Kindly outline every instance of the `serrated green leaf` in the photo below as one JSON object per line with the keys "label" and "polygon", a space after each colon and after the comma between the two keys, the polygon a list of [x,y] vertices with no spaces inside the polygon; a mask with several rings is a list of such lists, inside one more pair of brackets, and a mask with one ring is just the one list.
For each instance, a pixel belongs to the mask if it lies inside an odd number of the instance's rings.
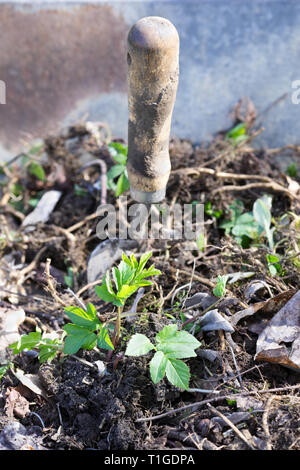
{"label": "serrated green leaf", "polygon": [[130,259],[132,268],[135,269],[137,269],[139,265],[139,264],[134,255],[135,254],[131,254]]}
{"label": "serrated green leaf", "polygon": [[234,141],[239,140],[240,137],[246,138],[246,127],[244,122],[242,122],[233,127],[231,130],[226,133],[226,138],[236,140]]}
{"label": "serrated green leaf", "polygon": [[201,346],[201,343],[192,335],[186,331],[177,331],[171,335],[166,337],[162,340],[160,339],[157,345],[157,350],[162,352],[169,358],[184,359],[182,358],[196,357],[194,350]]}
{"label": "serrated green leaf", "polygon": [[96,286],[95,289],[95,291],[98,297],[104,301],[107,302],[113,302],[115,299],[115,295],[111,295],[107,290],[107,288],[105,284],[104,283],[100,286]]}
{"label": "serrated green leaf", "polygon": [[53,348],[45,346],[43,346],[40,350],[38,357],[41,364],[45,362],[50,362],[55,358],[57,354],[57,350]]}
{"label": "serrated green leaf", "polygon": [[222,275],[224,276],[219,275],[217,281],[216,286],[213,290],[213,294],[218,297],[222,297],[225,295],[226,291],[226,286],[228,278],[228,275]]}
{"label": "serrated green leaf", "polygon": [[122,254],[122,260],[127,264],[130,266],[131,266],[131,262],[129,258],[128,258],[124,252]]}
{"label": "serrated green leaf", "polygon": [[92,304],[88,304],[87,311],[86,311],[79,307],[74,306],[66,307],[65,311],[71,322],[76,325],[85,327],[92,331],[94,331],[98,324],[100,323],[97,317],[95,308]]}
{"label": "serrated green leaf", "polygon": [[136,334],[131,337],[126,349],[125,355],[130,356],[139,356],[147,354],[147,353],[153,349],[154,349],[154,346],[146,336],[142,334]]}
{"label": "serrated green leaf", "polygon": [[98,336],[98,343],[97,343],[99,348],[109,350],[114,350],[114,347],[109,336],[109,333],[107,328],[103,326],[102,326],[99,331]]}
{"label": "serrated green leaf", "polygon": [[92,332],[88,329],[81,326],[76,325],[72,324],[68,324],[63,327],[66,332],[68,336],[66,337],[64,347],[64,354],[75,354],[80,348],[89,349],[92,344],[96,345],[97,338],[96,334]]}
{"label": "serrated green leaf", "polygon": [[87,303],[86,307],[86,311],[89,316],[90,319],[92,320],[96,320],[97,318],[97,311],[95,307],[92,303]]}
{"label": "serrated green leaf", "polygon": [[143,287],[153,285],[153,281],[143,280],[139,281],[138,282],[138,287]]}
{"label": "serrated green leaf", "polygon": [[118,179],[115,194],[115,196],[118,197],[123,193],[129,189],[130,185],[128,178],[125,174],[126,173],[122,173]]}
{"label": "serrated green leaf", "polygon": [[157,342],[164,342],[175,335],[178,329],[177,325],[176,324],[172,324],[164,327],[156,336],[156,338],[155,338]]}
{"label": "serrated green leaf", "polygon": [[246,236],[247,236],[252,239],[254,239],[258,237],[259,229],[259,227],[253,216],[253,214],[249,212],[250,213],[245,213],[237,217],[234,227],[232,229],[232,234],[239,237]]}
{"label": "serrated green leaf", "polygon": [[253,206],[253,214],[256,221],[261,226],[267,237],[269,245],[271,250],[274,248],[273,233],[270,229],[271,223],[271,214],[270,207],[271,209],[272,200],[270,196],[265,196],[257,200],[256,200]]}
{"label": "serrated green leaf", "polygon": [[268,264],[269,271],[273,277],[274,276],[278,274],[278,275],[282,275],[283,271],[282,267],[280,263],[280,259],[278,256],[271,254],[267,254],[266,257]]}
{"label": "serrated green leaf", "polygon": [[118,298],[125,299],[126,299],[132,295],[138,288],[139,287],[134,285],[132,286],[125,284],[123,284],[119,292],[117,294]]}
{"label": "serrated green leaf", "polygon": [[135,272],[131,265],[131,261],[127,258],[128,261],[123,260],[119,263],[118,268],[118,269],[120,273],[121,285],[124,284],[129,284],[132,280],[135,274]]}
{"label": "serrated green leaf", "polygon": [[166,375],[171,384],[179,388],[187,390],[189,387],[190,374],[189,367],[182,361],[175,359],[168,359],[166,367]]}
{"label": "serrated green leaf", "polygon": [[42,181],[45,181],[46,179],[45,171],[41,165],[35,162],[32,162],[28,167],[28,172],[33,175],[38,179]]}
{"label": "serrated green leaf", "polygon": [[167,362],[167,358],[163,352],[161,351],[157,351],[153,357],[150,363],[150,372],[151,378],[154,384],[157,384],[164,377],[166,369]]}
{"label": "serrated green leaf", "polygon": [[138,268],[138,272],[141,272],[144,268],[147,262],[150,258],[152,256],[152,252],[148,252],[148,253],[143,254],[140,259],[139,262]]}
{"label": "serrated green leaf", "polygon": [[13,354],[17,354],[26,349],[30,350],[35,348],[39,343],[41,340],[42,336],[40,332],[36,331],[37,332],[32,332],[27,335],[21,335],[21,336],[17,342],[12,343],[9,347],[9,348],[13,349]]}
{"label": "serrated green leaf", "polygon": [[128,147],[118,142],[111,142],[108,146],[108,147],[110,154],[115,161],[120,164],[125,165],[126,165],[127,159]]}
{"label": "serrated green leaf", "polygon": [[115,284],[116,290],[119,291],[121,289],[122,285],[122,279],[121,274],[118,268],[114,267],[113,266],[112,271],[113,279]]}
{"label": "serrated green leaf", "polygon": [[121,175],[124,171],[126,167],[125,165],[117,164],[110,168],[110,169],[107,173],[107,178],[109,179],[113,179]]}

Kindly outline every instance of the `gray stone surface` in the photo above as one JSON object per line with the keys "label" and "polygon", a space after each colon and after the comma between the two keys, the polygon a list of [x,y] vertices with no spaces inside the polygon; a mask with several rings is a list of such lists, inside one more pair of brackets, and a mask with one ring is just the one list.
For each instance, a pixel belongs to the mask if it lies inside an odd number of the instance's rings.
{"label": "gray stone surface", "polygon": [[3,428],[0,434],[0,450],[47,450],[39,443],[42,441],[41,432],[41,428],[36,426],[32,427],[28,432],[26,428],[20,423],[13,420]]}
{"label": "gray stone surface", "polygon": [[[257,144],[273,147],[290,143],[300,143],[300,106],[292,103],[292,81],[300,78],[300,2],[293,0],[204,0],[161,1],[118,1],[105,2],[112,10],[118,21],[125,23],[124,32],[136,21],[143,16],[154,15],[167,17],[178,29],[181,41],[180,64],[180,79],[173,120],[172,133],[198,142],[207,141],[218,131],[231,126],[230,110],[241,97],[249,96],[257,107],[259,114],[285,93],[287,97],[272,108],[262,121],[266,131],[259,138]],[[115,136],[127,137],[127,110],[126,77],[123,67],[111,89],[90,89],[82,83],[81,88],[76,88],[76,99],[72,99],[51,125],[51,130],[74,122],[88,111],[90,120],[107,121]],[[104,2],[59,2],[43,3],[39,1],[23,2],[12,7],[27,14],[26,21],[33,15],[38,15],[40,11],[57,11],[57,21],[65,12],[74,13],[91,3],[95,4],[94,27],[98,24]],[[0,150],[0,161],[15,152],[18,146],[16,141],[9,150],[6,142]],[[44,121],[42,128],[32,124],[34,137],[41,137],[41,133],[49,131],[50,126]],[[105,54],[113,53],[120,45],[112,34],[110,48],[105,50]],[[46,86],[42,73],[35,95]],[[56,55],[55,47],[45,48],[43,54]],[[23,111],[24,121],[32,119],[30,113]],[[15,71],[22,70],[22,64],[14,63]],[[5,116],[5,105],[0,105],[0,112]],[[125,44],[119,55],[121,65]],[[37,45],[45,39],[36,36]],[[2,60],[0,76],[6,65]],[[103,68],[99,67],[96,72],[100,75]],[[30,129],[30,121],[23,128]],[[20,75],[18,79],[21,83],[24,78]],[[0,63],[3,52],[0,47]],[[7,5],[1,5],[0,12]],[[67,79],[68,68],[64,73]]]}

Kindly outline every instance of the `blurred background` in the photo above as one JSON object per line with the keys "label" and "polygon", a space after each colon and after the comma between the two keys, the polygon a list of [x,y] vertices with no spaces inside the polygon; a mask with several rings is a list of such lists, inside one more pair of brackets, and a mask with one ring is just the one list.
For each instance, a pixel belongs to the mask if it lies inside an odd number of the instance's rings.
{"label": "blurred background", "polygon": [[22,149],[25,141],[41,138],[83,118],[107,123],[116,137],[127,137],[126,38],[131,25],[145,15],[164,16],[172,21],[178,30],[181,42],[180,61],[180,80],[173,119],[172,135],[190,139],[195,143],[209,141],[215,133],[232,125],[231,111],[239,99],[248,96],[257,108],[258,120],[265,128],[265,132],[258,137],[256,145],[273,147],[300,143],[300,105],[292,104],[292,82],[300,79],[300,3],[296,0],[176,0],[154,1],[67,2],[55,1],[47,3],[37,1],[12,3],[0,1],[1,40],[0,45],[0,79],[6,83],[6,104],[0,104],[0,160],[5,160]]}

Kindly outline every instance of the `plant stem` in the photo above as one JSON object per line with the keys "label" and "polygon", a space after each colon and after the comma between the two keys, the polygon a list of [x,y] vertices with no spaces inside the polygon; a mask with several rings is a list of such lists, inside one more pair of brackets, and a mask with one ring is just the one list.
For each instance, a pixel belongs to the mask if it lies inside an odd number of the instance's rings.
{"label": "plant stem", "polygon": [[118,344],[120,336],[121,324],[121,316],[123,309],[124,308],[119,306],[118,309],[117,322],[116,327],[117,325],[116,332],[115,347]]}
{"label": "plant stem", "polygon": [[[124,308],[119,306],[118,309],[118,310],[114,332],[112,340],[112,343],[115,349],[118,344],[120,336],[121,322],[121,318],[123,309]],[[111,351],[108,351],[107,357],[106,359],[108,363],[111,359],[113,352],[113,350],[109,350]]]}

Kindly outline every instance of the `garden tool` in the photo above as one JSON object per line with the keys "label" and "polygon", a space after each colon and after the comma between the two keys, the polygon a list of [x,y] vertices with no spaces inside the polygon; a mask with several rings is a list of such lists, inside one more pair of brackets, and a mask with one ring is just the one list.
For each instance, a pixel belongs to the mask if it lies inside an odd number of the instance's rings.
{"label": "garden tool", "polygon": [[139,20],[131,29],[128,35],[128,106],[129,110],[128,133],[128,151],[127,168],[131,195],[137,202],[150,204],[160,202],[165,198],[166,188],[171,168],[169,152],[169,142],[171,121],[178,83],[179,67],[179,38],[176,28],[169,20],[159,17],[146,17]]}

